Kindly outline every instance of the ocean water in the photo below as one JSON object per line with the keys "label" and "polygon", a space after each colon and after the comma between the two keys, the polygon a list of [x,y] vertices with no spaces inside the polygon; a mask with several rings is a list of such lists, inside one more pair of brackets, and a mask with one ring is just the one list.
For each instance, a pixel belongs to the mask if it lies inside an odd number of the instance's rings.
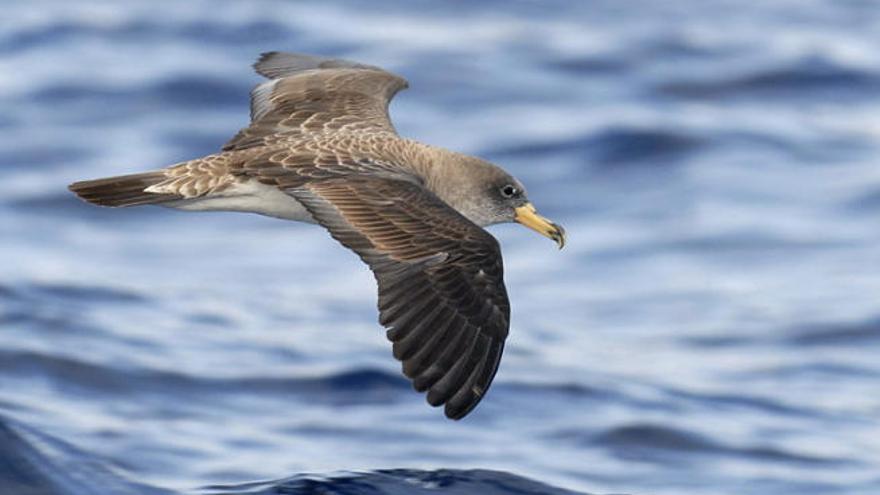
{"label": "ocean water", "polygon": [[[0,15],[0,468],[0,493],[155,493],[548,493],[877,495],[880,491],[880,45],[880,9],[876,2],[851,0],[667,1],[296,2],[268,1],[117,2],[48,0],[5,4]],[[246,214],[177,212],[159,208],[101,209],[78,202],[65,188],[71,181],[147,170],[213,152],[247,122],[247,90],[260,79],[248,68],[260,51],[285,50],[340,56],[385,67],[409,78],[411,88],[397,96],[390,111],[402,135],[492,159],[523,180],[540,212],[566,226],[570,244],[560,253],[550,241],[516,225],[490,228],[502,245],[512,309],[511,335],[495,384],[478,408],[462,422],[447,421],[404,381],[376,319],[374,282],[366,267],[319,228]]]}

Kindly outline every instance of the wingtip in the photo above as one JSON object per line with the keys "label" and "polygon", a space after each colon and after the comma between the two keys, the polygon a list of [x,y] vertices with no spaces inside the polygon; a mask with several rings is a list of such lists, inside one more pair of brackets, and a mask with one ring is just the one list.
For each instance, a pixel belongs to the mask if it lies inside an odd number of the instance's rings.
{"label": "wingtip", "polygon": [[259,56],[253,65],[256,65],[276,55],[280,52],[276,50],[273,50],[269,51],[261,52]]}
{"label": "wingtip", "polygon": [[251,65],[251,66],[255,72],[260,73],[260,65],[267,61],[269,59],[277,54],[279,51],[271,51],[261,52],[257,59]]}
{"label": "wingtip", "polygon": [[458,421],[470,415],[482,401],[485,396],[484,392],[479,392],[473,390],[474,393],[462,398],[454,398],[445,403],[444,412],[445,416],[452,420]]}
{"label": "wingtip", "polygon": [[459,421],[466,417],[473,409],[473,407],[463,410],[455,410],[451,408],[447,405],[444,409],[444,413],[446,418],[453,421]]}
{"label": "wingtip", "polygon": [[71,183],[66,186],[67,190],[74,194],[80,200],[88,202],[88,201],[83,195],[85,189],[89,186],[89,181],[78,181]]}

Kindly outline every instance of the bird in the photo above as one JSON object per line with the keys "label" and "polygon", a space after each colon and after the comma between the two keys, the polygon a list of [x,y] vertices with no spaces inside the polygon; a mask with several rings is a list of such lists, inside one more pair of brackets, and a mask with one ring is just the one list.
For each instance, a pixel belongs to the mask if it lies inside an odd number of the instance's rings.
{"label": "bird", "polygon": [[90,204],[111,207],[155,205],[189,211],[230,211],[247,212],[323,226],[335,240],[356,253],[371,270],[377,283],[379,319],[403,372],[432,407],[444,406],[445,416],[456,421],[468,415],[484,397],[497,372],[510,326],[510,305],[504,282],[500,244],[484,227],[505,222],[517,222],[555,241],[561,250],[567,237],[562,227],[537,213],[522,183],[499,166],[482,159],[399,136],[387,110],[394,95],[409,86],[406,79],[378,67],[345,60],[295,53],[274,51],[262,54],[252,67],[267,80],[255,86],[250,95],[250,124],[241,130],[216,153],[147,172],[74,182],[68,189]]}

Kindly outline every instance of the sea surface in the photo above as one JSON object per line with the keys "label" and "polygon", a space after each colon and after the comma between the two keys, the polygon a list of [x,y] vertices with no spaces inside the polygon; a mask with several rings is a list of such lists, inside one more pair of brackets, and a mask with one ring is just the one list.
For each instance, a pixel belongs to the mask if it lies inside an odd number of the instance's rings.
{"label": "sea surface", "polygon": [[[746,495],[880,495],[880,3],[865,0],[477,1],[48,1],[4,2],[0,22],[0,494],[337,493],[588,493]],[[451,422],[410,389],[376,320],[374,279],[364,265],[318,227],[245,214],[181,212],[152,207],[115,210],[86,206],[65,189],[72,181],[153,169],[213,152],[247,122],[248,91],[260,79],[248,68],[261,51],[287,50],[343,57],[385,67],[408,78],[412,88],[398,95],[390,110],[400,134],[496,161],[523,181],[540,212],[567,227],[570,244],[564,249],[516,224],[490,228],[503,247],[513,324],[499,374],[481,405],[463,421]]]}

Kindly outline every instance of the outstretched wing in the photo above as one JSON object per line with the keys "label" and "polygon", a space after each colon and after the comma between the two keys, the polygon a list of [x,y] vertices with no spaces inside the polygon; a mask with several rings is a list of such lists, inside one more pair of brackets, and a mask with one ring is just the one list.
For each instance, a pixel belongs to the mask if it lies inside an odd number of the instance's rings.
{"label": "outstretched wing", "polygon": [[500,360],[509,326],[509,304],[504,284],[501,254],[497,241],[484,230],[471,222],[419,185],[401,180],[350,175],[343,180],[337,179],[310,182],[288,191],[340,242],[357,253],[371,268],[378,283],[380,322],[388,328],[387,336],[393,343],[393,355],[403,362],[403,373],[412,380],[416,391],[427,391],[427,401],[434,406],[445,404],[445,415],[455,420],[464,417],[478,404],[492,382]]}
{"label": "outstretched wing", "polygon": [[408,86],[407,80],[376,67],[342,60],[322,58],[292,53],[270,52],[263,54],[254,65],[255,71],[271,80],[258,85],[251,93],[251,124],[223,146],[223,151],[239,150],[270,144],[304,135],[340,130],[396,133],[388,114],[388,105],[394,94]]}

